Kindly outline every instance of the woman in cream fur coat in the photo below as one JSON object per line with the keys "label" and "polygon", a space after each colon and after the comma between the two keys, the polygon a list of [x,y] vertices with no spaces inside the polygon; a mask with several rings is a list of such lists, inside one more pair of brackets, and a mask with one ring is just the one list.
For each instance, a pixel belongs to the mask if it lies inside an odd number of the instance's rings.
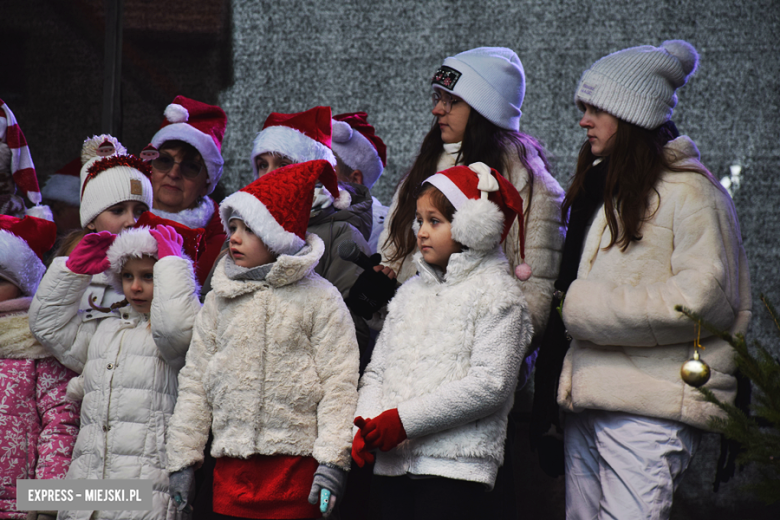
{"label": "woman in cream fur coat", "polygon": [[[678,135],[670,118],[677,99],[674,93],[695,70],[699,56],[688,42],[673,40],[656,47],[646,46],[626,49],[602,58],[583,74],[574,99],[584,114],[579,124],[587,131],[588,142],[583,145],[577,170],[563,208],[572,210],[565,252],[578,227],[582,229],[581,250],[576,277],[565,292],[562,318],[571,341],[560,376],[558,403],[565,412],[564,435],[567,519],[618,518],[669,518],[673,494],[698,445],[698,428],[707,428],[709,419],[722,413],[680,378],[681,365],[692,357],[696,326],[673,308],[678,304],[689,308],[717,327],[733,333],[745,331],[751,316],[749,273],[735,208],[728,194],[701,163],[699,153],[691,138]],[[736,392],[733,351],[725,341],[711,336],[703,340],[703,359],[713,371],[707,386],[720,400],[732,403]],[[586,187],[601,184],[602,203],[591,217],[578,210],[580,202],[594,196]],[[569,262],[564,256],[562,274]]]}

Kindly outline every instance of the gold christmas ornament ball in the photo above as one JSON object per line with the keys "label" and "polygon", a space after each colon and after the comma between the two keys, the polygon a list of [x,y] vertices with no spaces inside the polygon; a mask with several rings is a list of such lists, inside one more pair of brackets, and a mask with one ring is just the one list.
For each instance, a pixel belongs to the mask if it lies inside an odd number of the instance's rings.
{"label": "gold christmas ornament ball", "polygon": [[685,362],[681,368],[681,377],[685,383],[693,387],[700,387],[707,383],[710,378],[711,373],[708,365],[699,359],[698,351],[694,353],[694,358]]}

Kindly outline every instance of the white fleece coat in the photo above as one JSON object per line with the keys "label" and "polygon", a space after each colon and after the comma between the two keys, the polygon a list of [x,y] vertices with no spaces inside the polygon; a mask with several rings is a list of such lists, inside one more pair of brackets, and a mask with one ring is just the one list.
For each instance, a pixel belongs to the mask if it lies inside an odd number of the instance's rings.
{"label": "white fleece coat", "polygon": [[406,474],[431,475],[483,483],[492,488],[498,468],[502,464],[508,413],[512,406],[518,371],[531,340],[532,328],[524,297],[518,281],[510,274],[507,260],[498,246],[491,252],[468,251],[451,255],[446,274],[442,278],[416,254],[419,274],[403,284],[389,305],[389,312],[371,360],[361,380],[357,415],[367,418],[375,417],[386,410],[397,408],[408,439],[389,452],[377,452],[375,474],[393,476]]}
{"label": "white fleece coat", "polygon": [[169,471],[173,472],[203,461],[203,454],[210,428],[214,436],[211,453],[215,457],[247,458],[254,454],[312,456],[319,462],[349,469],[350,463],[351,429],[356,404],[359,357],[352,319],[338,290],[313,271],[324,251],[322,239],[310,233],[306,239],[308,249],[295,256],[280,255],[263,281],[230,280],[225,273],[223,258],[213,273],[212,286],[197,321],[186,364],[179,377],[179,398],[170,426],[167,446]]}
{"label": "white fleece coat", "polygon": [[[555,179],[547,170],[542,160],[533,148],[528,148],[528,160],[534,171],[533,179],[517,155],[511,155],[509,172],[501,172],[515,187],[522,197],[525,220],[525,260],[533,270],[529,280],[519,282],[525,295],[535,333],[540,336],[544,331],[549,315],[554,283],[558,276],[566,230],[561,221],[561,207],[565,193]],[[383,246],[389,233],[390,221],[398,203],[398,191],[396,191],[387,215],[383,232],[379,240],[379,247],[382,254],[382,264],[389,266],[397,273],[399,282],[403,283],[416,273],[416,266],[411,255],[401,261],[391,262],[387,259],[395,252],[392,246]],[[503,245],[504,250],[512,270],[522,262],[519,245],[519,223],[516,219]],[[437,165],[437,172],[456,166],[455,160],[461,143],[445,144]]]}
{"label": "white fleece coat", "polygon": [[[65,265],[66,257],[56,258],[42,280],[30,309],[30,326],[34,336],[64,364],[79,365],[84,369],[76,384],[83,387],[81,426],[67,479],[152,479],[153,507],[151,511],[98,511],[96,519],[172,519],[177,511],[168,493],[165,446],[166,426],[173,412],[177,394],[177,374],[183,363],[192,333],[193,324],[200,307],[191,262],[182,258],[170,256],[156,262],[154,268],[154,296],[150,315],[139,314],[128,306],[101,320],[96,330],[79,315],[79,303],[92,277],[71,272]],[[58,519],[88,519],[93,511],[60,511]],[[72,393],[73,381],[67,392]]]}
{"label": "white fleece coat", "polygon": [[[689,172],[665,172],[651,195],[649,208],[653,214],[641,227],[642,240],[634,242],[623,252],[618,246],[604,249],[611,239],[604,210],[598,212],[587,234],[576,280],[570,286],[564,301],[563,318],[569,334],[574,338],[565,359],[559,387],[558,402],[565,410],[602,409],[674,420],[705,429],[710,416],[723,416],[719,408],[706,402],[698,390],[685,384],[680,377],[680,366],[693,356],[694,324],[674,309],[674,305],[682,305],[696,312],[718,328],[734,333],[746,331],[751,315],[751,302],[749,273],[735,208],[728,194],[712,176]],[[733,402],[736,392],[734,351],[725,341],[710,336],[701,342],[706,348],[700,356],[711,367],[712,375],[706,386],[722,401]],[[694,143],[688,137],[682,136],[666,144],[666,153],[675,155],[675,166],[692,166],[705,171]]]}

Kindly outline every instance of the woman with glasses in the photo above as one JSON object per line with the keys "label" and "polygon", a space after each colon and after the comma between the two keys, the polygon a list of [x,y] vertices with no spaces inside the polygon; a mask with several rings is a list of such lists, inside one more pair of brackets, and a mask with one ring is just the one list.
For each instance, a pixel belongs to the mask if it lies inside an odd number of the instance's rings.
{"label": "woman with glasses", "polygon": [[221,154],[221,144],[228,119],[221,108],[203,103],[178,95],[164,112],[165,118],[159,130],[152,139],[151,144],[160,154],[150,162],[152,171],[151,180],[154,196],[152,212],[158,216],[178,222],[191,228],[204,228],[203,248],[196,264],[196,274],[199,284],[203,284],[226,238],[219,216],[217,202],[208,197],[214,190],[222,175],[223,161]]}
{"label": "woman with glasses", "polygon": [[[519,131],[521,107],[525,92],[524,70],[518,57],[510,48],[475,48],[446,59],[432,78],[432,113],[435,118],[413,165],[396,190],[379,244],[382,255],[382,272],[403,282],[414,275],[416,270],[412,257],[416,251],[416,237],[412,230],[416,206],[416,195],[422,182],[436,172],[458,165],[482,162],[499,171],[517,188],[523,200],[523,221],[514,223],[503,246],[511,267],[520,279],[537,336],[545,327],[553,291],[553,283],[557,277],[564,237],[560,209],[564,194],[558,182],[552,177],[542,148],[536,139]],[[518,388],[523,386],[533,365],[535,354],[531,354],[521,369]],[[511,473],[511,463],[507,463],[509,469],[499,473],[496,488],[506,487]],[[520,243],[518,226],[524,226],[525,248]],[[510,491],[503,501],[509,508],[513,508]]]}

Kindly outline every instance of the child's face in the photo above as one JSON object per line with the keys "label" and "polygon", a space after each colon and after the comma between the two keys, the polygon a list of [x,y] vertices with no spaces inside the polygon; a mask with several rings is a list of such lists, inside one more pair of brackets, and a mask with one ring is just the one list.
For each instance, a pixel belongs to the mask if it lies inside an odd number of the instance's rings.
{"label": "child's face", "polygon": [[125,297],[136,312],[143,313],[150,313],[154,290],[153,277],[153,268],[156,262],[154,258],[146,256],[139,258],[132,258],[127,261],[122,269],[121,276],[123,292]]}
{"label": "child's face", "polygon": [[114,205],[103,211],[91,222],[86,227],[94,232],[108,231],[114,234],[118,234],[124,230],[134,226],[141,214],[149,209],[143,202],[137,201],[125,201]]}
{"label": "child's face", "polygon": [[430,194],[426,192],[417,201],[416,219],[420,227],[417,237],[417,244],[425,261],[430,264],[437,266],[446,271],[450,256],[461,251],[461,246],[451,238],[451,224],[437,208],[432,204]]}
{"label": "child's face", "polygon": [[248,228],[242,220],[238,219],[230,219],[229,224],[230,237],[229,240],[229,249],[230,255],[236,265],[245,268],[252,268],[274,262],[278,255],[270,251],[263,241]]}
{"label": "child's face", "polygon": [[18,298],[21,296],[21,290],[15,285],[9,281],[4,279],[5,278],[0,278],[0,302],[2,302]]}
{"label": "child's face", "polygon": [[258,178],[279,168],[291,165],[294,162],[288,157],[266,152],[255,157],[255,165],[257,169],[257,176]]}

